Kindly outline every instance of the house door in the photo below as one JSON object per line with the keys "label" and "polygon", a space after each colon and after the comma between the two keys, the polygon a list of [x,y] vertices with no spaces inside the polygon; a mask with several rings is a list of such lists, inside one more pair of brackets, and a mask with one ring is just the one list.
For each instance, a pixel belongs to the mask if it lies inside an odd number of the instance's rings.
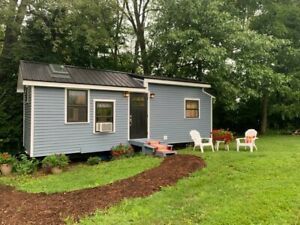
{"label": "house door", "polygon": [[147,94],[139,93],[131,93],[130,96],[130,139],[145,138],[147,138],[147,105],[148,98]]}

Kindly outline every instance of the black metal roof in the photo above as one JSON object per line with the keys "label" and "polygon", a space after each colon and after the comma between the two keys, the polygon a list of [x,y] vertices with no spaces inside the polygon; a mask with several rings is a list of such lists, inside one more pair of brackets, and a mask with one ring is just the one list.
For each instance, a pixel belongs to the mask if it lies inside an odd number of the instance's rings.
{"label": "black metal roof", "polygon": [[69,83],[78,84],[95,85],[108,86],[120,87],[139,88],[144,88],[142,83],[134,79],[128,74],[121,72],[101,70],[91,69],[84,68],[66,65],[64,67],[68,72],[69,76],[65,77],[53,76],[53,72],[50,68],[49,64],[43,63],[31,62],[25,61],[21,61],[20,66],[20,71],[23,80],[35,81],[48,82]]}
{"label": "black metal roof", "polygon": [[200,81],[192,79],[169,77],[162,77],[136,74],[124,72],[108,70],[104,70],[85,68],[74,66],[64,65],[64,69],[69,73],[63,76],[59,74],[54,74],[51,68],[50,64],[45,63],[24,61],[22,60],[20,63],[20,71],[23,80],[35,81],[48,82],[69,83],[78,84],[97,85],[106,86],[123,87],[136,88],[144,88],[143,84],[136,79],[142,80],[147,79],[167,80],[172,81],[177,81],[191,83],[207,84],[207,83]]}

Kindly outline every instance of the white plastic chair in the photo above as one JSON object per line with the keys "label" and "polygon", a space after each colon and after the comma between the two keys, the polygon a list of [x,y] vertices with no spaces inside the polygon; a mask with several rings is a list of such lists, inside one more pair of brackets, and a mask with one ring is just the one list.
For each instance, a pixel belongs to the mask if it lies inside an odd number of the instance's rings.
{"label": "white plastic chair", "polygon": [[255,140],[258,139],[257,136],[257,131],[253,129],[250,129],[245,132],[245,138],[238,138],[236,139],[237,145],[237,151],[239,151],[239,148],[242,147],[248,147],[250,148],[250,152],[253,152],[253,148],[255,148],[257,151],[257,148],[255,144]]}
{"label": "white plastic chair", "polygon": [[[196,130],[191,130],[190,133],[190,135],[194,143],[194,147],[193,149],[194,151],[197,146],[201,147],[200,148],[202,153],[204,152],[204,148],[205,146],[209,146],[211,147],[213,152],[214,152],[214,150],[212,138],[201,138],[200,133]],[[208,142],[203,142],[203,140],[208,140]]]}

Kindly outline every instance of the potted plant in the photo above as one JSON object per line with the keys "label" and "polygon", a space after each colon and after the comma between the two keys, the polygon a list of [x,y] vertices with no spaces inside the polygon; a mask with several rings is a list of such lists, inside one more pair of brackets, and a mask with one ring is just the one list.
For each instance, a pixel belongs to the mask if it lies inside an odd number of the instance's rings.
{"label": "potted plant", "polygon": [[0,167],[1,173],[5,176],[9,175],[11,173],[13,166],[13,165],[15,162],[16,161],[15,157],[11,156],[9,153],[5,152],[6,153],[0,153]]}
{"label": "potted plant", "polygon": [[119,145],[112,147],[111,152],[112,156],[115,158],[117,158],[123,156],[128,156],[132,154],[133,153],[133,149],[131,145],[125,145],[120,143]]}
{"label": "potted plant", "polygon": [[62,154],[57,155],[56,153],[56,155],[52,155],[45,157],[42,161],[42,165],[46,170],[50,170],[52,174],[60,174],[63,170],[69,163],[69,159],[66,155]]}
{"label": "potted plant", "polygon": [[230,131],[222,129],[216,129],[218,130],[213,130],[211,134],[212,134],[212,137],[214,142],[219,141],[223,141],[226,143],[224,144],[229,144],[233,139],[233,133]]}

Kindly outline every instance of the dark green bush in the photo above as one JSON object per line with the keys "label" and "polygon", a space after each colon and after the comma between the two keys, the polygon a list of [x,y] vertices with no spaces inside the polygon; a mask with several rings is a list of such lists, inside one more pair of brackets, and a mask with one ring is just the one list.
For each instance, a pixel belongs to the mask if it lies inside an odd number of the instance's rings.
{"label": "dark green bush", "polygon": [[56,167],[62,168],[66,167],[69,163],[69,159],[66,155],[62,154],[57,155],[57,154],[53,155],[47,156],[42,160],[42,164],[43,168],[47,168],[45,169]]}
{"label": "dark green bush", "polygon": [[89,157],[87,161],[87,164],[91,165],[95,165],[100,163],[101,159],[100,157],[96,156],[92,157]]}
{"label": "dark green bush", "polygon": [[31,174],[36,171],[39,163],[39,161],[33,158],[34,159],[30,159],[24,154],[23,153],[20,157],[20,160],[17,161],[15,165],[15,169],[16,173],[21,174],[19,175]]}

